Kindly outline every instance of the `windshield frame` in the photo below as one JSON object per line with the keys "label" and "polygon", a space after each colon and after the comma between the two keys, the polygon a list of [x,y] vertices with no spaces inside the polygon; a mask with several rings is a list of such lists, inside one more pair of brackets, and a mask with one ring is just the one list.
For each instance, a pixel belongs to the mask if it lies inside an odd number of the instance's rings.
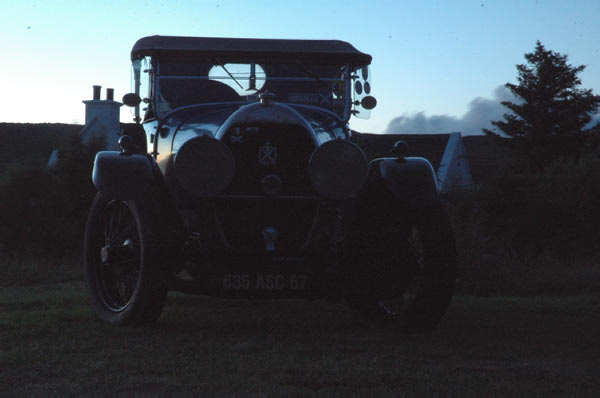
{"label": "windshield frame", "polygon": [[[339,65],[341,77],[337,78],[313,76],[310,65],[303,62],[292,60],[286,64],[296,64],[299,68],[298,77],[287,77],[265,76],[265,81],[287,81],[294,82],[305,81],[310,83],[329,84],[333,85],[336,81],[343,86],[343,98],[341,98],[340,105],[343,101],[343,110],[340,106],[340,112],[336,112],[333,106],[334,96],[332,87],[330,96],[332,103],[330,108],[301,102],[277,101],[283,104],[293,107],[298,106],[318,110],[332,115],[342,122],[347,123],[352,115],[352,66],[348,64]],[[187,75],[177,75],[173,74],[165,75],[161,74],[161,58],[153,58],[153,81],[152,106],[155,116],[162,119],[176,110],[196,106],[222,104],[246,104],[258,101],[258,91],[245,97],[240,95],[240,101],[223,100],[223,101],[191,103],[166,110],[161,109],[161,91],[161,80],[176,80],[180,79],[209,80],[209,76]],[[215,65],[222,66],[230,63],[245,63],[237,59],[233,62],[221,59],[202,60],[190,59],[181,59],[190,63],[209,61]],[[264,69],[263,65],[269,63],[252,60],[246,63],[259,65]],[[315,96],[322,94],[315,92],[306,94]],[[299,76],[303,73],[307,76]]]}

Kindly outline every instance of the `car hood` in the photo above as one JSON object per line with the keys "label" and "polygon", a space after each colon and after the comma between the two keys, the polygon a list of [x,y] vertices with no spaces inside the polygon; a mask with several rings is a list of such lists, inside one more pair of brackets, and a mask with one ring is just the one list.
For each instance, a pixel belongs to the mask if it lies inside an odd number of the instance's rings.
{"label": "car hood", "polygon": [[221,139],[228,128],[237,123],[249,123],[256,122],[278,124],[293,124],[302,125],[313,138],[316,146],[337,138],[347,138],[345,126],[338,118],[328,112],[320,110],[316,108],[275,103],[266,106],[256,102],[248,104],[236,104],[202,105],[183,108],[170,113],[161,124],[159,128],[160,134],[165,138],[170,134],[172,138],[172,151],[175,152],[188,140],[197,136],[206,135]]}

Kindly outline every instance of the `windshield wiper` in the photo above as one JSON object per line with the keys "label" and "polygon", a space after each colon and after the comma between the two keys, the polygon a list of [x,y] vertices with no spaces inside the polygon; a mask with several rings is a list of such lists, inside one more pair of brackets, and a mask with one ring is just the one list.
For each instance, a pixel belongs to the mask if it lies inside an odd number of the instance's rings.
{"label": "windshield wiper", "polygon": [[219,62],[219,66],[221,66],[224,70],[231,78],[242,90],[244,89],[243,87],[238,81],[226,68],[224,63]]}

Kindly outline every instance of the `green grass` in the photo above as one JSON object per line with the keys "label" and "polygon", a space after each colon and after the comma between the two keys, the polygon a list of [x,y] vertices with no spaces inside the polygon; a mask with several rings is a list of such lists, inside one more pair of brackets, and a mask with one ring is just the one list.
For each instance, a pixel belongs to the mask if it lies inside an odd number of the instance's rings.
{"label": "green grass", "polygon": [[117,328],[100,323],[93,318],[81,282],[0,288],[0,379],[4,396],[75,395],[212,395],[285,394],[333,396],[379,396],[384,395],[417,396],[477,396],[481,394],[521,396],[562,395],[595,396],[600,381],[600,295],[591,294],[571,297],[489,298],[457,297],[440,327],[435,332],[413,335],[367,330],[359,327],[343,304],[292,300],[268,301],[226,300],[171,294],[159,323],[149,328]]}
{"label": "green grass", "polygon": [[459,267],[459,278],[457,287],[459,294],[490,296],[506,295],[519,296],[560,296],[600,292],[600,258],[596,256],[574,256],[561,260],[547,253],[542,253],[538,255],[518,254],[511,253],[506,250],[501,252],[491,253],[483,253],[474,259],[462,258]]}
{"label": "green grass", "polygon": [[44,283],[52,283],[69,281],[82,279],[82,272],[81,257],[75,255],[68,257],[49,256],[45,258],[39,258],[29,253],[23,255],[12,259],[7,256],[0,253],[0,286],[23,286]]}

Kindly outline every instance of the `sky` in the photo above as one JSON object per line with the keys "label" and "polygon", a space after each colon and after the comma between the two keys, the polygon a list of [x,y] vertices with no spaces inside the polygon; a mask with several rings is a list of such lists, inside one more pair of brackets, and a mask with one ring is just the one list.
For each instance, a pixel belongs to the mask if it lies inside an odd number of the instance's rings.
{"label": "sky", "polygon": [[[379,102],[368,121],[352,119],[351,127],[358,131],[376,133],[438,133],[460,131],[464,134],[477,134],[493,120],[500,119],[505,110],[498,102],[512,97],[503,84],[516,81],[516,64],[523,63],[525,53],[533,51],[538,39],[546,48],[569,56],[569,64],[588,66],[581,75],[582,85],[600,95],[600,0],[496,0],[437,0],[406,1],[310,0],[294,1],[282,0],[110,1],[0,0],[0,122],[46,122],[83,123],[85,109],[81,101],[92,98],[92,85],[103,85],[102,98],[107,87],[114,88],[117,101],[130,90],[130,49],[138,38],[151,35],[301,39],[337,39],[350,42],[358,49],[373,56],[371,70],[373,93]],[[128,108],[122,107],[121,122],[132,122],[132,117]]]}

